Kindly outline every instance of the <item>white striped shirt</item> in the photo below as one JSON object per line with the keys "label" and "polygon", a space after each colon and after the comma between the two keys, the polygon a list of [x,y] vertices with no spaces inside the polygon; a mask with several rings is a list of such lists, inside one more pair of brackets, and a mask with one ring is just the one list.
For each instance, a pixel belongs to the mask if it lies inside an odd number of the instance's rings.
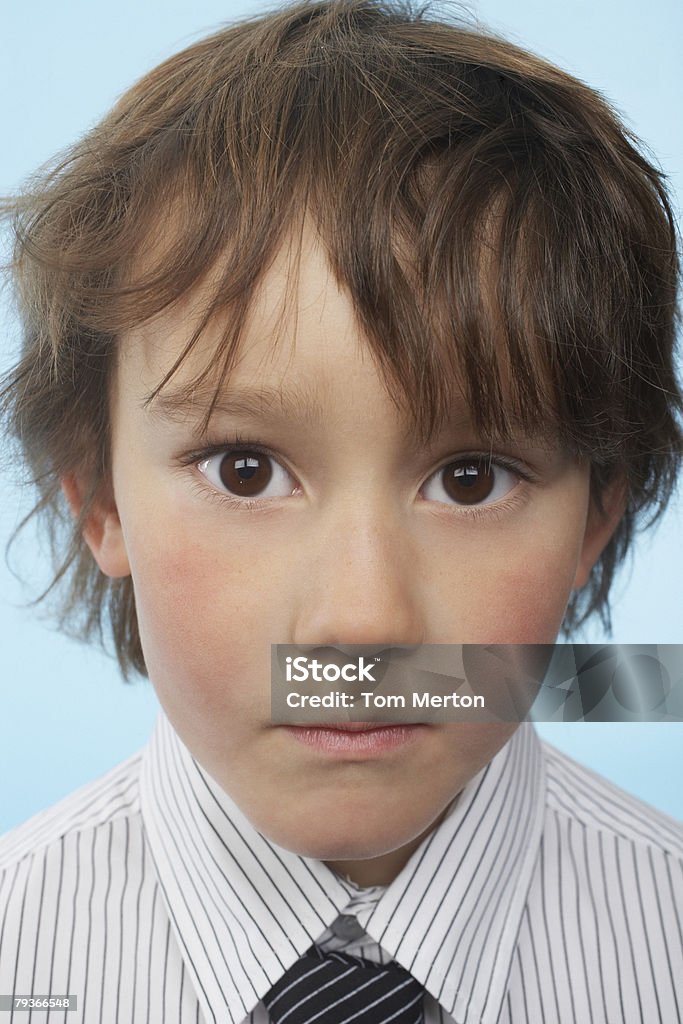
{"label": "white striped shirt", "polygon": [[403,965],[425,988],[425,1021],[463,1024],[674,1024],[683,1020],[683,826],[628,795],[539,740],[533,726],[525,722],[495,758],[464,789],[438,828],[425,839],[396,880],[385,888],[359,889],[318,861],[289,853],[264,839],[186,750],[162,713],[147,747],[104,776],[0,839],[0,993],[78,996],[78,1010],[8,1012],[2,1021],[119,1024],[266,1024],[262,996],[312,943]]}

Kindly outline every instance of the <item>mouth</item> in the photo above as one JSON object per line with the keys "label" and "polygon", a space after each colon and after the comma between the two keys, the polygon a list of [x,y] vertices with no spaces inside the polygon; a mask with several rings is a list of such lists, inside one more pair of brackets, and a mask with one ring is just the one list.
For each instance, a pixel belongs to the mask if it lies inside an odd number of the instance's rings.
{"label": "mouth", "polygon": [[280,727],[294,739],[311,749],[320,753],[341,758],[348,756],[366,760],[399,751],[418,741],[432,726],[425,723],[410,723],[345,722],[311,726],[307,725],[293,726],[285,725]]}
{"label": "mouth", "polygon": [[[347,732],[367,732],[395,728],[397,723],[367,722],[353,721],[355,722],[344,722],[324,723],[311,727],[314,728]],[[422,723],[401,723],[401,725],[409,727],[413,725],[424,724]]]}

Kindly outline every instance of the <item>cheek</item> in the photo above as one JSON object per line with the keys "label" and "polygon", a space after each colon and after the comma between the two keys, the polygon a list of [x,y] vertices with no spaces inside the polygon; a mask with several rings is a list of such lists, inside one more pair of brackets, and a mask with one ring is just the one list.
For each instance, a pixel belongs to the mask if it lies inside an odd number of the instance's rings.
{"label": "cheek", "polygon": [[568,597],[566,589],[548,585],[548,576],[544,573],[531,574],[528,569],[513,570],[505,574],[490,616],[491,634],[497,643],[551,643],[555,641],[565,610]]}
{"label": "cheek", "polygon": [[486,635],[480,642],[487,642],[492,638],[499,643],[555,643],[571,593],[576,567],[578,542],[570,532],[552,543],[535,542],[532,546],[523,544],[512,548],[513,553],[503,565],[499,564],[491,578],[496,580],[496,586],[490,586],[485,605],[488,609],[486,617]]}
{"label": "cheek", "polygon": [[261,637],[269,634],[264,622],[263,595],[258,593],[254,583],[263,567],[242,553],[197,540],[193,533],[168,519],[154,537],[146,537],[144,543],[130,542],[129,549],[141,640],[149,675],[161,697],[165,693],[171,698],[176,693],[189,698],[197,712],[215,710],[227,700],[234,700],[247,686],[256,670],[270,672],[270,649],[267,644],[261,652],[258,645]]}

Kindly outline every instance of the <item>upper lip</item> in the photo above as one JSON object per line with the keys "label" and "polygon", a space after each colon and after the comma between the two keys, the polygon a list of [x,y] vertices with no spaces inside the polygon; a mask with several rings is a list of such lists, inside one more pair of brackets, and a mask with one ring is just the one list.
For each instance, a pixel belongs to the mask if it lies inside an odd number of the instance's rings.
{"label": "upper lip", "polygon": [[422,723],[408,722],[338,722],[334,723],[325,723],[305,725],[301,725],[296,727],[310,729],[321,729],[354,732],[359,732],[416,725]]}

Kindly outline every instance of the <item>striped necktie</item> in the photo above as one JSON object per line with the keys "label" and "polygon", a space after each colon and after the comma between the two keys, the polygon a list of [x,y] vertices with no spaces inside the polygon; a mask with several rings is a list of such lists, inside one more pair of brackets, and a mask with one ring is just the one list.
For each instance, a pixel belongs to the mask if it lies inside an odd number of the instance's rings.
{"label": "striped necktie", "polygon": [[383,965],[339,952],[324,953],[313,945],[267,993],[263,1000],[273,1024],[364,1024],[423,1024],[422,1002],[424,989],[407,971],[394,962]]}

